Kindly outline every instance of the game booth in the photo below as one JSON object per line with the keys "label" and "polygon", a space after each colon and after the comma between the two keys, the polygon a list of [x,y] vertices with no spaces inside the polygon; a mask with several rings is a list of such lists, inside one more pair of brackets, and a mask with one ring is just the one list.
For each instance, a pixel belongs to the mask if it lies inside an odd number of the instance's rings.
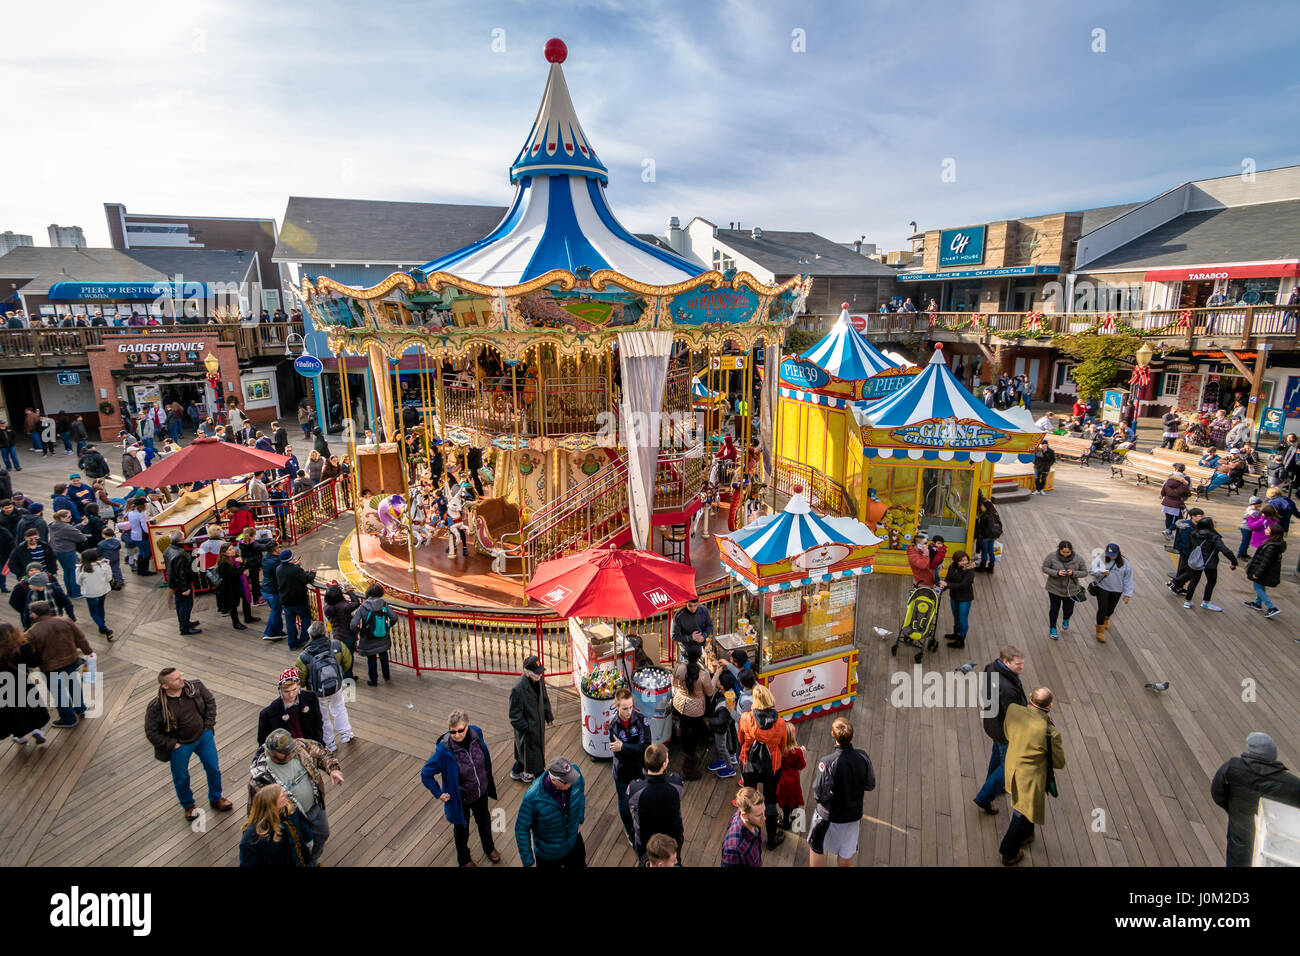
{"label": "game booth", "polygon": [[944,362],[941,345],[937,345],[928,365],[903,388],[869,405],[851,406],[859,430],[865,465],[848,488],[859,505],[859,518],[882,538],[876,567],[887,573],[911,573],[905,551],[918,530],[944,539],[949,555],[958,549],[974,554],[974,524],[978,499],[992,496],[995,463],[1007,460],[1030,464],[1043,432],[1024,428],[980,402],[956,380]]}
{"label": "game booth", "polygon": [[871,573],[880,538],[855,518],[816,515],[798,488],[782,512],[757,519],[740,530],[716,537],[722,563],[733,583],[728,620],[736,622],[734,633],[715,636],[715,653],[722,658],[741,648],[751,657],[759,682],[771,688],[781,717],[798,721],[851,706],[857,691],[857,651],[853,640],[859,576]]}

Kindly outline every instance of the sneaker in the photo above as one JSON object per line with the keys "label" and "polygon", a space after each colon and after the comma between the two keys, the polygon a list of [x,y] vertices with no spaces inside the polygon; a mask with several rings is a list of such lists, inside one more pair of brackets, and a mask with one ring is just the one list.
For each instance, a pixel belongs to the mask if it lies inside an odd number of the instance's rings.
{"label": "sneaker", "polygon": [[707,769],[710,772],[716,773],[730,765],[724,760],[716,760],[709,764]]}
{"label": "sneaker", "polygon": [[732,765],[727,765],[722,769],[716,772],[716,776],[722,779],[726,779],[737,776],[737,770]]}
{"label": "sneaker", "polygon": [[73,728],[77,726],[77,721],[73,720],[72,722],[54,721],[50,726],[57,728]]}
{"label": "sneaker", "polygon": [[348,734],[340,737],[338,741],[344,744],[352,742],[356,737],[352,734]]}
{"label": "sneaker", "polygon": [[1281,608],[1274,607],[1265,613],[1265,617],[1270,619],[1278,616],[1281,612]]}
{"label": "sneaker", "polygon": [[1162,532],[1162,533],[1165,538],[1172,541],[1173,535],[1173,530],[1166,530]]}
{"label": "sneaker", "polygon": [[1192,609],[1194,604],[1190,601],[1183,601],[1183,609]]}
{"label": "sneaker", "polygon": [[1256,601],[1243,601],[1242,604],[1247,607],[1257,610],[1262,610],[1263,608],[1262,604]]}
{"label": "sneaker", "polygon": [[1051,628],[1049,632],[1049,638],[1052,640],[1059,640],[1058,634],[1056,628]]}
{"label": "sneaker", "polygon": [[47,742],[44,732],[38,729],[31,732],[31,736],[38,746]]}
{"label": "sneaker", "polygon": [[1062,630],[1068,632],[1070,623],[1068,619],[1062,621]]}
{"label": "sneaker", "polygon": [[525,771],[523,772],[517,772],[512,770],[510,774],[511,779],[527,783],[531,783],[535,778],[532,774]]}
{"label": "sneaker", "polygon": [[1217,611],[1222,611],[1222,608],[1210,602],[1203,601],[1200,606],[1202,610]]}

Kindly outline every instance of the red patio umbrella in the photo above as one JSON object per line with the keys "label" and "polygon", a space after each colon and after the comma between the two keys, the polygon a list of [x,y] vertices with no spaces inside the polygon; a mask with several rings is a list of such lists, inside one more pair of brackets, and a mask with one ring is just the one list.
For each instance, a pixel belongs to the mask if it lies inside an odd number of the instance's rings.
{"label": "red patio umbrella", "polygon": [[124,485],[147,488],[163,488],[171,486],[245,475],[249,473],[282,468],[288,460],[287,456],[207,437],[197,437],[188,445],[125,481]]}
{"label": "red patio umbrella", "polygon": [[640,620],[696,598],[695,569],[652,552],[604,547],[591,549],[541,564],[526,590],[528,596],[536,599],[563,617],[604,617],[623,620]]}

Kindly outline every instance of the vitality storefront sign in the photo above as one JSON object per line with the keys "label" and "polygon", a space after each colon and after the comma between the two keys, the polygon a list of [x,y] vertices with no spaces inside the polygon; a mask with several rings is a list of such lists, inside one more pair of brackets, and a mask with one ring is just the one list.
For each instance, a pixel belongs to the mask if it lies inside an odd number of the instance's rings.
{"label": "vitality storefront sign", "polygon": [[941,231],[938,263],[940,267],[976,264],[981,263],[983,259],[986,227],[982,226]]}

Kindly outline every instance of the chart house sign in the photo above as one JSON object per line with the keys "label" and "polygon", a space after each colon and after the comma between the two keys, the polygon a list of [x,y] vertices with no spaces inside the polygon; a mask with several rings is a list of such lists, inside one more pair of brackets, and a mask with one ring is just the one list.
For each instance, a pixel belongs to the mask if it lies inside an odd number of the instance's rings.
{"label": "chart house sign", "polygon": [[891,430],[890,434],[893,439],[907,445],[925,448],[947,448],[974,449],[995,447],[1008,441],[1009,435],[973,419],[958,420],[950,418],[932,420]]}
{"label": "chart house sign", "polygon": [[938,263],[940,267],[978,264],[983,262],[985,235],[985,226],[941,231]]}

